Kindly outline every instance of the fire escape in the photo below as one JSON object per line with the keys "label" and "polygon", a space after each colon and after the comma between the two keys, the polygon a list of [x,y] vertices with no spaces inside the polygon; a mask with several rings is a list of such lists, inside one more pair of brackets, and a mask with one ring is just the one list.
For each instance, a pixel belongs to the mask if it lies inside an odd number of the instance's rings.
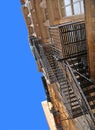
{"label": "fire escape", "polygon": [[[85,26],[85,22],[80,20],[80,21],[51,26],[50,25],[49,30],[51,41],[50,43],[42,44],[41,41],[37,38],[33,36],[29,37],[31,47],[37,63],[39,62],[40,66],[44,71],[44,75],[42,79],[47,97],[47,102],[52,102],[52,97],[50,97],[46,81],[47,78],[47,80],[50,84],[57,83],[58,87],[58,90],[62,98],[63,103],[65,106],[68,113],[68,119],[72,119],[85,115],[85,118],[88,114],[92,122],[89,122],[90,125],[92,129],[95,129],[95,87],[94,83],[90,80],[90,76],[88,66],[87,56],[86,37]],[[56,121],[58,125],[57,127],[61,130],[61,124]],[[59,114],[57,112],[57,114],[53,111],[51,112],[55,115],[54,116]]]}

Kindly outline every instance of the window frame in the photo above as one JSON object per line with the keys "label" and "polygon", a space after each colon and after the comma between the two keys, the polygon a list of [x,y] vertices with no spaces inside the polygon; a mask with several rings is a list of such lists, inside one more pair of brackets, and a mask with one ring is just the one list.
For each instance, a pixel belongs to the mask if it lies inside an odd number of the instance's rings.
{"label": "window frame", "polygon": [[[65,12],[60,14],[62,14],[62,17],[67,17],[75,15],[80,15],[85,13],[82,11],[82,7],[81,2],[83,2],[83,0],[78,0],[74,2],[73,0],[70,0],[70,3],[66,5],[65,4],[65,0],[61,0],[61,6],[60,4],[61,8],[61,12]],[[74,7],[75,3],[76,4],[79,3],[80,13],[79,14],[75,14]],[[68,7],[71,6],[71,15],[66,15],[66,8]],[[63,16],[63,14],[64,14],[64,15]]]}

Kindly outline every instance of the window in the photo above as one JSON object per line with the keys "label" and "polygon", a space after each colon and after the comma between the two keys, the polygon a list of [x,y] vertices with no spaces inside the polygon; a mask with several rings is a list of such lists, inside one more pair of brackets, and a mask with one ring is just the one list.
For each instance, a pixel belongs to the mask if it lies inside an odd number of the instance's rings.
{"label": "window", "polygon": [[[70,16],[75,15],[84,14],[84,9],[83,0],[60,0],[61,7],[62,17],[66,16]],[[64,12],[64,13],[63,14],[63,12]]]}

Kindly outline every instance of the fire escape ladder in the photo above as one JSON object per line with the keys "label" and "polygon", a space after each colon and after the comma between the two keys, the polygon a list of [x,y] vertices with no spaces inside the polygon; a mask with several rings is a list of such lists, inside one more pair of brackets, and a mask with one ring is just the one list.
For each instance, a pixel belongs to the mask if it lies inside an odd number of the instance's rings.
{"label": "fire escape ladder", "polygon": [[[49,69],[53,71],[50,71],[50,75],[53,74],[57,82],[59,87],[59,91],[62,97],[63,101],[63,103],[64,103],[66,107],[70,117],[68,118],[73,118],[77,117],[81,115],[83,115],[83,113],[82,113],[80,108],[79,107],[79,103],[78,99],[79,100],[76,96],[70,84],[71,83],[68,83],[66,75],[66,71],[63,72],[65,73],[63,73],[61,68],[58,66],[58,62],[54,59],[51,48],[51,46],[47,46],[42,48],[45,49],[41,52],[45,52],[44,53],[42,57],[44,56],[44,60],[48,61],[46,62],[48,67],[48,71]],[[64,70],[66,69],[65,67]],[[77,111],[78,113],[75,112]]]}
{"label": "fire escape ladder", "polygon": [[[49,47],[49,45],[46,46],[42,46],[40,45],[40,55],[41,55],[42,63],[43,63],[44,69],[45,70],[46,76],[49,79],[50,83],[53,83],[56,82],[56,78],[52,69],[51,64],[53,64],[52,57],[49,55],[49,53],[52,53],[51,48]],[[50,61],[48,61],[47,57],[49,57]],[[48,52],[50,52],[48,53]]]}
{"label": "fire escape ladder", "polygon": [[[86,114],[87,112],[90,116],[94,124],[95,124],[95,85],[88,79],[86,78],[88,77],[83,77],[85,76],[79,73],[78,74],[77,71],[73,70],[72,69],[68,63],[69,62],[66,62],[67,66],[72,78],[73,78],[74,83],[75,81],[75,87],[73,84],[73,86],[75,90],[76,95],[78,90],[79,93],[81,98],[81,101],[83,105],[83,107],[81,107],[83,112],[85,113],[85,110],[83,109],[85,105],[86,110]],[[79,81],[76,77],[76,73],[77,73],[77,74],[80,78],[80,79]]]}
{"label": "fire escape ladder", "polygon": [[[49,27],[50,34],[51,38],[51,41],[55,59],[56,59],[59,65],[59,69],[60,67],[62,71],[63,69],[63,76],[64,74],[67,81],[66,82],[65,87],[63,85],[63,91],[61,88],[61,95],[65,95],[65,93],[64,89],[66,87],[69,98],[71,101],[70,93],[74,94],[75,96],[74,98],[75,100],[77,99],[76,103],[74,104],[70,102],[69,105],[70,105],[72,109],[72,113],[73,117],[79,116],[83,114],[85,115],[88,113],[90,116],[94,124],[95,122],[95,106],[94,102],[95,90],[95,86],[91,81],[89,78],[90,78],[87,63],[87,54],[86,39],[85,22],[80,20],[76,22],[74,22],[66,23]],[[78,110],[74,108],[77,108],[78,108],[80,114],[76,113],[74,116],[73,111],[73,107],[75,112],[76,111],[77,112]],[[71,90],[71,93],[70,92],[69,89]],[[78,104],[79,105],[79,109],[78,106]],[[73,106],[75,105],[75,107]],[[68,105],[67,107],[69,107]],[[59,83],[60,85],[60,82]],[[75,98],[76,97],[76,99]]]}
{"label": "fire escape ladder", "polygon": [[87,111],[85,107],[84,105],[83,107],[81,96],[77,88],[76,89],[76,85],[74,81],[71,76],[71,72],[70,74],[67,64],[66,66],[66,63],[63,64],[59,62],[59,65],[61,69],[62,67],[62,71],[66,77],[65,88],[64,85],[61,89],[61,95],[63,93],[67,97],[69,105],[70,105],[72,116],[72,118],[75,118],[87,113]]}
{"label": "fire escape ladder", "polygon": [[[87,63],[85,67],[85,65],[81,65],[81,63],[79,62],[77,63],[78,60],[75,59],[77,58],[73,59],[73,64],[75,60],[75,64],[71,65],[72,61],[71,59],[71,62],[69,58],[68,62],[69,60],[69,65],[67,61],[67,63],[70,71],[71,71],[72,77],[74,77],[75,81],[77,86],[75,86],[80,88],[80,93],[81,91],[82,98],[86,104],[87,107],[86,107],[88,111],[87,113],[90,114],[91,117],[94,123],[95,123],[95,86],[93,82],[88,78],[90,77],[89,74],[87,65]],[[77,66],[79,67],[76,67]]]}
{"label": "fire escape ladder", "polygon": [[[40,40],[38,40],[34,38],[31,43],[32,47],[33,50],[34,48],[34,52],[36,59],[40,59],[43,67],[46,78],[51,82],[49,83],[55,83],[55,81],[58,85],[60,95],[61,93],[63,104],[65,104],[67,110],[69,115],[69,118],[75,118],[80,116],[83,115],[89,114],[93,122],[95,123],[95,85],[90,81],[89,77],[89,73],[87,69],[87,66],[84,65],[87,64],[82,62],[82,61],[86,62],[85,58],[86,56],[84,53],[81,59],[81,56],[77,57],[69,57],[69,58],[65,60],[57,61],[54,56],[54,47],[52,51],[52,48],[53,46],[49,44],[45,45],[41,45],[39,41]],[[44,84],[46,87],[45,81]],[[48,91],[45,92],[48,94]],[[82,59],[83,57],[83,61]],[[83,71],[82,69],[83,67]]]}

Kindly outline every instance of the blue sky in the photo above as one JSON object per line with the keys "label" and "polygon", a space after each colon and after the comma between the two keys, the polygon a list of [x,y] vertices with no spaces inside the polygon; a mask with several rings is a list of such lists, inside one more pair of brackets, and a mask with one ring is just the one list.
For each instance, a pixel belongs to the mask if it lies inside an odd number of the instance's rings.
{"label": "blue sky", "polygon": [[19,0],[5,0],[7,1],[2,0],[0,4],[0,43],[1,41],[0,48],[0,130],[49,130],[44,114],[41,104],[41,101],[45,100],[45,96],[43,86],[41,80],[41,73],[38,73],[35,61],[33,56],[32,55],[28,42],[28,38],[27,31],[21,9]]}

